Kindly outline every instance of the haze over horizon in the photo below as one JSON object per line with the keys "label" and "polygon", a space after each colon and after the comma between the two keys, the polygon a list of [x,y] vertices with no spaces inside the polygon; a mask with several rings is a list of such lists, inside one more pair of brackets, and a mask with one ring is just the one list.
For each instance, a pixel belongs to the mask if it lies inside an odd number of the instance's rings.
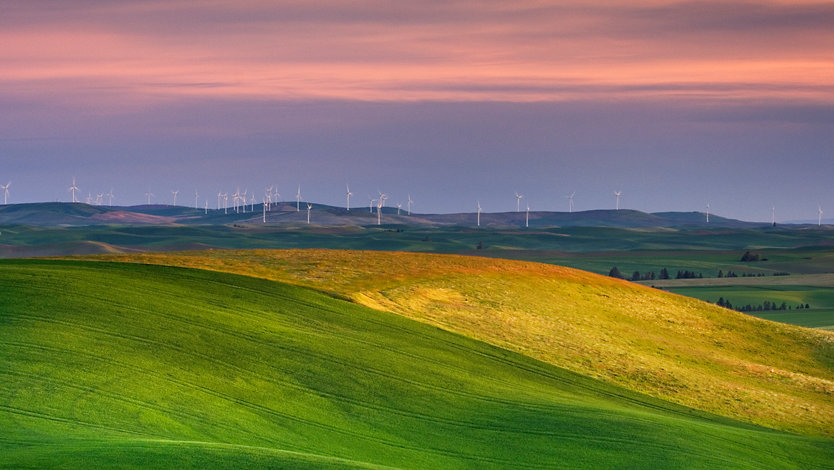
{"label": "haze over horizon", "polygon": [[118,205],[142,204],[149,188],[158,203],[170,203],[172,189],[180,189],[179,202],[194,200],[194,189],[214,208],[217,192],[248,188],[259,196],[274,183],[285,200],[293,199],[299,183],[305,200],[344,206],[344,185],[349,182],[358,208],[379,190],[390,194],[390,206],[412,194],[417,212],[474,212],[477,199],[487,212],[514,211],[516,190],[534,210],[567,211],[567,195],[576,191],[575,210],[614,209],[614,190],[624,191],[620,207],[645,211],[703,211],[708,202],[714,214],[744,220],[768,221],[774,205],[777,221],[817,219],[817,205],[834,215],[834,2],[676,2],[661,0],[582,2],[381,1],[321,2],[243,0],[239,2],[142,0],[127,2],[80,0],[31,2],[11,0],[0,6],[0,57],[5,72],[0,77],[0,184],[11,180],[9,203],[70,200],[68,188],[76,175],[82,196],[114,190]]}

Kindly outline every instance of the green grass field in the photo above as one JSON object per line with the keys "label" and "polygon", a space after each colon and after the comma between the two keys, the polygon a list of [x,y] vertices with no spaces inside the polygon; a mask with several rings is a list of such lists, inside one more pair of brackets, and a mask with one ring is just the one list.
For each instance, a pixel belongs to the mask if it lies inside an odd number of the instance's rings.
{"label": "green grass field", "polygon": [[694,408],[779,429],[834,436],[834,338],[828,333],[775,324],[687,298],[604,276],[546,264],[459,256],[389,252],[329,250],[218,250],[175,253],[100,256],[85,258],[187,267],[240,274],[315,288],[375,309],[395,313],[532,357],[550,364]]}
{"label": "green grass field", "polygon": [[663,402],[409,319],[369,309],[304,288],[248,277],[192,269],[82,261],[9,260],[0,262],[0,375],[0,468],[18,468],[748,468],[827,468],[834,459],[834,441],[773,431]]}
{"label": "green grass field", "polygon": [[[668,287],[669,291],[714,303],[720,298],[730,301],[735,307],[744,306],[748,304],[756,306],[766,301],[780,305],[785,302],[791,309],[783,311],[777,310],[744,312],[751,315],[775,321],[813,328],[817,328],[830,330],[834,329],[834,289],[826,286],[755,284],[750,285],[702,286]],[[812,306],[810,309],[796,309],[800,304]]]}

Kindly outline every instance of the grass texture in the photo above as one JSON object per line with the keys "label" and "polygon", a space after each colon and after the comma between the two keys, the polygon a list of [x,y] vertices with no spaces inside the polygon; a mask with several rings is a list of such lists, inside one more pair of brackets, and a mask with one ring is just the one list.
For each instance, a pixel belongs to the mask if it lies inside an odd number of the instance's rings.
{"label": "grass texture", "polygon": [[771,322],[651,288],[567,268],[535,263],[444,255],[326,250],[220,250],[207,252],[103,256],[99,259],[175,265],[237,273],[314,287],[379,310],[393,312],[616,385],[704,411],[773,428],[812,435],[834,436],[834,334]]}

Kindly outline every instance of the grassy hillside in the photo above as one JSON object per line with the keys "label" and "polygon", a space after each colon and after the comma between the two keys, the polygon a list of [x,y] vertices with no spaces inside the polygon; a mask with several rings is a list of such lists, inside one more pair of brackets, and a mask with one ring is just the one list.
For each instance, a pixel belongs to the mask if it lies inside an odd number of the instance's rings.
{"label": "grassy hillside", "polygon": [[699,409],[779,429],[819,435],[834,436],[834,334],[773,323],[647,287],[558,266],[470,257],[396,253],[313,250],[251,250],[106,256],[101,259],[197,267],[285,281],[325,290],[374,308],[392,312],[496,345],[582,374]]}
{"label": "grassy hillside", "polygon": [[16,468],[566,468],[823,468],[834,459],[831,439],[796,436],[743,424],[659,401],[417,322],[338,300],[307,289],[222,273],[155,266],[69,261],[18,260],[0,262],[0,384],[0,468]]}

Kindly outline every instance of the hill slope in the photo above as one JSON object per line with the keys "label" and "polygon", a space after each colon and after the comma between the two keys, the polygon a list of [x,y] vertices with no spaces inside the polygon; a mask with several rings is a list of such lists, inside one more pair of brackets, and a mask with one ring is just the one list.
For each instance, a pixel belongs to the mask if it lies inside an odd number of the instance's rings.
{"label": "hill slope", "polygon": [[0,375],[0,467],[125,468],[604,468],[810,468],[826,466],[834,456],[832,440],[788,435],[718,418],[645,397],[417,322],[343,302],[306,289],[241,276],[164,267],[104,263],[21,260],[0,262]]}
{"label": "hill slope", "polygon": [[505,348],[567,369],[684,405],[770,427],[818,435],[834,436],[834,334],[765,321],[699,301],[630,283],[567,268],[542,264],[458,256],[328,250],[243,250],[98,257],[104,259],[197,267],[280,280],[327,290],[373,308],[393,312]]}

